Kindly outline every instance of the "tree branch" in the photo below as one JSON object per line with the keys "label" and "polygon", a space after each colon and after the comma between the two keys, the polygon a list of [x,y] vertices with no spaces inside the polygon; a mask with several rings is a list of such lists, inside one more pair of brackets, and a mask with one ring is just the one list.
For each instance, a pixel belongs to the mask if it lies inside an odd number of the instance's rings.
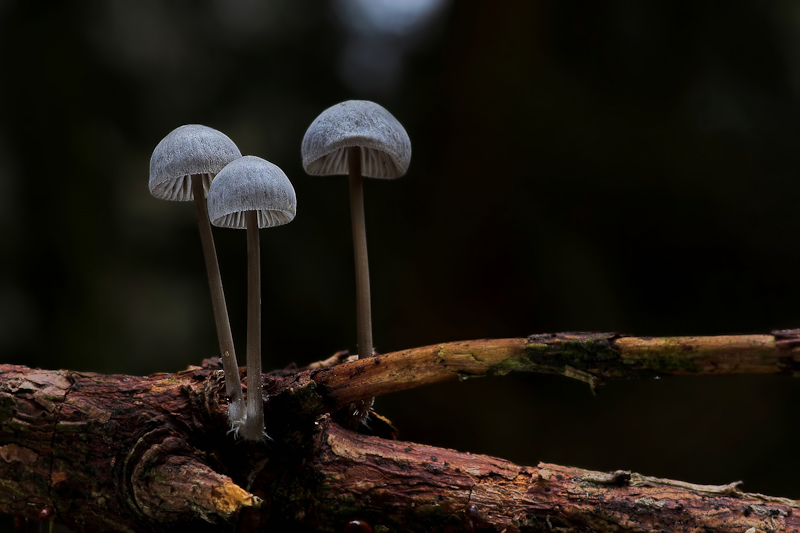
{"label": "tree branch", "polygon": [[538,335],[523,339],[467,341],[419,348],[333,366],[341,357],[295,371],[278,371],[263,376],[268,434],[274,439],[265,445],[241,442],[227,433],[227,404],[218,360],[174,374],[157,374],[145,377],[41,370],[0,364],[0,512],[35,518],[44,505],[55,508],[59,520],[75,531],[165,531],[177,524],[192,523],[195,531],[244,531],[281,527],[312,531],[340,531],[346,521],[357,517],[393,529],[428,531],[491,528],[498,530],[609,531],[641,529],[743,531],[751,527],[770,532],[800,530],[798,502],[739,492],[738,486],[707,487],[619,472],[607,474],[550,465],[523,468],[498,459],[352,433],[333,424],[326,413],[357,400],[442,380],[523,371],[562,374],[595,384],[604,379],[672,374],[773,373],[800,375],[799,336],[795,331],[753,336],[642,338],[603,334]]}
{"label": "tree branch", "polygon": [[738,482],[722,486],[698,485],[644,476],[626,471],[603,473],[543,463],[535,467],[524,467],[496,458],[355,434],[333,424],[324,424],[313,462],[318,485],[326,490],[317,490],[304,517],[306,526],[330,527],[331,517],[360,517],[373,525],[381,525],[395,531],[429,531],[450,528],[454,531],[468,531],[464,524],[469,516],[478,528],[492,528],[497,531],[599,531],[744,532],[752,527],[759,531],[792,531],[800,528],[800,502],[741,492]]}
{"label": "tree branch", "polygon": [[636,337],[607,333],[570,333],[535,335],[526,338],[496,339],[456,342],[411,349],[347,363],[313,372],[311,376],[337,408],[365,397],[376,396],[451,379],[506,374],[510,372],[531,372],[562,375],[588,382],[593,388],[605,379],[650,377],[668,374],[756,374],[773,373],[800,376],[800,330],[784,330],[765,335],[690,337]]}

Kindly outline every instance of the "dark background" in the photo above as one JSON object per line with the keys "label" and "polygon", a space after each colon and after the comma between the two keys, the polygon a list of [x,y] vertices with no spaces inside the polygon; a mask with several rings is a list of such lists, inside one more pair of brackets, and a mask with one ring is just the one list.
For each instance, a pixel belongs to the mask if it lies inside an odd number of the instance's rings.
{"label": "dark background", "polygon": [[[609,331],[652,336],[757,333],[800,326],[800,260],[798,202],[800,195],[800,6],[793,1],[697,2],[357,0],[108,1],[63,5],[6,0],[0,3],[0,353],[1,362],[89,371],[140,374],[179,370],[217,354],[217,340],[192,204],[157,201],[147,191],[149,157],[159,140],[178,125],[197,122],[224,131],[246,154],[262,156],[281,167],[295,185],[298,217],[289,225],[262,231],[264,367],[303,365],[355,345],[355,293],[346,177],[309,177],[301,168],[300,143],[307,126],[326,107],[347,99],[373,99],[394,114],[412,137],[413,155],[408,175],[395,181],[368,180],[365,193],[376,349],[382,352],[441,342],[562,331]],[[586,386],[565,378],[521,375],[432,386],[379,399],[376,407],[399,427],[402,438],[533,464],[543,461],[602,470],[624,469],[700,483],[745,482],[744,490],[800,498],[798,444],[800,383],[784,377],[701,377],[608,383],[594,398]],[[214,230],[240,360],[244,355],[246,270],[244,231]]]}

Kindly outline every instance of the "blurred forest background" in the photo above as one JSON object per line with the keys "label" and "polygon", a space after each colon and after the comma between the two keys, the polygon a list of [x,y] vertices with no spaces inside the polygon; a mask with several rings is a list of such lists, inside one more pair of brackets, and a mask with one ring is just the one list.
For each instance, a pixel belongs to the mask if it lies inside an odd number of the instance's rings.
{"label": "blurred forest background", "polygon": [[[369,99],[386,107],[408,130],[414,149],[409,174],[395,181],[367,180],[365,192],[375,343],[381,353],[440,342],[564,331],[608,331],[651,336],[761,333],[800,326],[800,215],[800,4],[792,1],[706,2],[359,0],[88,1],[75,4],[0,0],[0,360],[5,363],[109,373],[175,372],[217,354],[217,341],[193,205],[155,200],[147,190],[149,157],[159,140],[180,124],[201,123],[223,131],[247,154],[265,158],[283,168],[298,193],[298,215],[292,224],[262,231],[264,369],[307,364],[356,345],[355,288],[346,177],[310,177],[301,167],[300,144],[308,124],[324,109],[346,99]],[[397,424],[403,439],[503,457],[525,465],[544,461],[601,470],[625,469],[700,483],[745,481],[744,490],[799,498],[800,382],[779,376],[679,378],[609,383],[594,397],[584,384],[555,376],[517,375],[432,386],[379,399],[376,408]],[[246,262],[244,231],[214,229],[239,358],[244,357]]]}

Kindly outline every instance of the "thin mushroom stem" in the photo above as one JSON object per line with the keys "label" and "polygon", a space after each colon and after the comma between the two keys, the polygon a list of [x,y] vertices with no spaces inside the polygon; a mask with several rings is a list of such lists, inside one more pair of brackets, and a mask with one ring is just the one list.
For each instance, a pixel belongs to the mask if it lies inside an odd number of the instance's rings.
{"label": "thin mushroom stem", "polygon": [[244,427],[243,437],[248,440],[259,441],[264,439],[264,419],[262,393],[261,335],[261,287],[260,264],[260,249],[258,219],[257,211],[245,211],[245,219],[247,240],[248,276],[247,353],[247,415]]}
{"label": "thin mushroom stem", "polygon": [[242,388],[227,309],[216,252],[208,214],[203,183],[204,174],[192,174],[191,183],[198,222],[199,231],[208,275],[213,309],[214,313],[225,377],[226,392],[231,401],[228,410],[228,418],[232,425],[241,422],[244,415],[244,405]]}
{"label": "thin mushroom stem", "polygon": [[[363,180],[361,170],[361,147],[348,147],[348,161],[351,217],[353,234],[356,274],[357,296],[357,315],[358,359],[364,359],[373,356],[370,286],[363,197]],[[366,418],[374,402],[374,398],[356,401],[348,407],[349,419],[346,423],[353,429],[357,428]]]}
{"label": "thin mushroom stem", "polygon": [[356,274],[357,296],[357,305],[358,355],[359,359],[371,357],[373,353],[371,314],[369,272],[363,198],[363,180],[361,170],[361,147],[348,147],[348,161],[350,200]]}

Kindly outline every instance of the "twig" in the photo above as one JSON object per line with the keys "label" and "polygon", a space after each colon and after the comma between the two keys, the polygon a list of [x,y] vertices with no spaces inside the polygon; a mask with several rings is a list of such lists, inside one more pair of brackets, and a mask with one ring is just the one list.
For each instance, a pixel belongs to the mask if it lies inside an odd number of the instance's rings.
{"label": "twig", "polygon": [[309,377],[318,385],[329,402],[328,408],[337,408],[357,400],[447,380],[506,374],[510,372],[532,372],[563,375],[589,383],[593,387],[607,379],[650,377],[671,374],[717,375],[722,374],[759,374],[772,373],[800,376],[800,330],[788,330],[766,335],[714,336],[704,337],[636,337],[607,333],[569,333],[538,335],[522,338],[478,340],[439,344],[376,356],[310,372]]}

